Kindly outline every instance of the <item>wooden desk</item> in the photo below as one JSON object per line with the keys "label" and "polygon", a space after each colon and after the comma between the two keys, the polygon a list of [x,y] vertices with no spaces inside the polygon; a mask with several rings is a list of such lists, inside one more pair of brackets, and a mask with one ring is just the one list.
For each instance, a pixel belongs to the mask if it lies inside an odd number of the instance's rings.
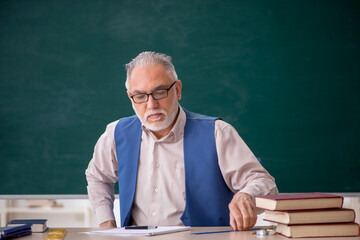
{"label": "wooden desk", "polygon": [[[284,237],[280,235],[274,235],[261,237],[259,236],[253,235],[248,231],[236,232],[216,233],[212,234],[194,235],[190,233],[232,230],[228,227],[193,227],[191,231],[187,231],[169,234],[147,237],[142,236],[142,237],[127,237],[96,235],[83,234],[82,232],[92,231],[98,229],[84,228],[66,228],[67,232],[65,236],[64,240],[110,240],[121,239],[142,240],[146,239],[157,240],[220,240],[237,240],[244,239],[249,240],[253,239],[260,240],[288,240],[289,238]],[[44,240],[48,232],[43,233],[36,233],[16,239],[23,240]],[[331,240],[360,240],[360,237],[347,237],[345,238],[331,238]],[[305,240],[314,240],[327,239],[329,238],[302,238]]]}

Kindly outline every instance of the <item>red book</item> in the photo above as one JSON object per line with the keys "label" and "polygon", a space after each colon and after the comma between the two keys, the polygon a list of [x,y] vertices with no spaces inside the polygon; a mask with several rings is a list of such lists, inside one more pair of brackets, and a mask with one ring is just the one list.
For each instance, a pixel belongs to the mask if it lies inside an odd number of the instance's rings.
{"label": "red book", "polygon": [[273,211],[265,210],[265,218],[264,220],[278,223],[287,224],[305,224],[328,223],[334,223],[351,222],[355,222],[355,212],[353,209],[337,208],[330,209],[324,209],[300,210],[278,211]]}
{"label": "red book", "polygon": [[343,197],[338,195],[323,193],[313,192],[315,193],[300,193],[284,194],[263,196],[259,196],[255,197],[256,207],[268,210],[299,210],[314,209],[337,208],[341,208],[343,203]]}
{"label": "red book", "polygon": [[287,237],[332,237],[358,236],[360,233],[360,229],[358,223],[333,223],[329,224],[313,224],[293,225],[277,224],[276,232]]}

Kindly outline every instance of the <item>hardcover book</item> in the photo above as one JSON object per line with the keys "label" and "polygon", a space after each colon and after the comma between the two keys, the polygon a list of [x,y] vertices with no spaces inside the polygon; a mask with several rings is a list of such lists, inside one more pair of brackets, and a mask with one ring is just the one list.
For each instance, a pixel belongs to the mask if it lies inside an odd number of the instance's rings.
{"label": "hardcover book", "polygon": [[287,237],[291,237],[295,238],[300,237],[336,237],[355,236],[359,236],[360,232],[359,225],[356,223],[333,223],[329,224],[313,224],[297,225],[293,225],[277,224],[276,232]]}
{"label": "hardcover book", "polygon": [[12,227],[21,225],[26,224],[31,224],[31,228],[32,232],[37,233],[45,232],[48,228],[46,224],[47,219],[14,219],[16,220],[11,220],[7,225],[8,227]]}
{"label": "hardcover book", "polygon": [[24,224],[22,225],[21,225],[13,227],[0,227],[0,239],[6,239],[18,237],[31,234],[31,224]]}
{"label": "hardcover book", "polygon": [[302,224],[323,223],[331,223],[350,222],[354,222],[355,218],[355,211],[352,209],[348,209],[342,208],[340,209],[334,208],[332,209],[305,210],[274,211],[265,210],[265,218],[264,220],[278,223],[287,224]]}
{"label": "hardcover book", "polygon": [[255,197],[256,207],[261,208],[267,210],[295,210],[316,209],[337,208],[341,208],[343,203],[343,198],[342,196],[331,194],[314,192],[316,193],[300,193],[284,194],[263,196],[259,196]]}

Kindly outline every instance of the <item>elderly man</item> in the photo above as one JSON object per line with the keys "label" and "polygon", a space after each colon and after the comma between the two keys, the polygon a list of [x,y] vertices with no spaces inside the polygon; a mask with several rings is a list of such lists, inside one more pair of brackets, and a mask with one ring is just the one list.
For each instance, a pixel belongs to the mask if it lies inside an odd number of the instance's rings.
{"label": "elderly man", "polygon": [[236,230],[245,230],[255,225],[257,217],[253,196],[278,193],[274,178],[263,168],[254,155],[231,125],[219,119],[190,112],[179,105],[182,94],[182,83],[178,78],[170,57],[164,54],[153,52],[142,52],[126,66],[127,74],[126,85],[127,93],[136,115],[118,120],[108,125],[105,132],[99,139],[95,147],[93,157],[86,171],[89,197],[101,228],[116,227],[113,211],[114,183],[119,181],[119,190],[121,226],[136,225],[162,226],[167,225],[208,226],[231,226]]}

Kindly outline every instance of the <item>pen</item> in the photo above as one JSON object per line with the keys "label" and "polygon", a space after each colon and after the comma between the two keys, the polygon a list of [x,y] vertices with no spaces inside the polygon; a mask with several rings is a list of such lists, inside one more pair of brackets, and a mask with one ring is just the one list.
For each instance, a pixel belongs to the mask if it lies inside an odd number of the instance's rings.
{"label": "pen", "polygon": [[[194,235],[211,234],[218,233],[233,232],[238,232],[234,230],[222,230],[224,231],[218,231],[206,232],[192,233]],[[271,229],[274,227],[272,226],[268,226],[266,227],[257,227],[249,229],[250,230],[244,230],[247,231],[253,231],[262,230]]]}
{"label": "pen", "polygon": [[144,230],[155,229],[158,227],[156,226],[125,226],[125,229],[132,230]]}

